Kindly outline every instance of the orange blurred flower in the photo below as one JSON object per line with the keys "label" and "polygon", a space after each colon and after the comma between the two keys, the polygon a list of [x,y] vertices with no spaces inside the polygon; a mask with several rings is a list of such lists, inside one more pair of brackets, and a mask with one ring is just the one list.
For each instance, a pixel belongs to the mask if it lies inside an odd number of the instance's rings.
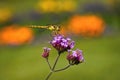
{"label": "orange blurred flower", "polygon": [[3,44],[17,45],[19,45],[30,42],[31,41],[33,37],[33,33],[31,29],[26,27],[26,26],[21,27],[17,25],[10,25],[12,26],[8,26],[2,29],[0,33],[0,43]]}
{"label": "orange blurred flower", "polygon": [[[105,28],[104,23],[104,22],[100,17],[93,15],[86,15],[82,16],[78,15],[76,15],[72,17],[69,22],[66,28],[67,29],[67,33],[68,32],[79,35],[86,36],[98,36],[102,34]],[[63,32],[63,31],[66,32],[64,30],[60,31]]]}

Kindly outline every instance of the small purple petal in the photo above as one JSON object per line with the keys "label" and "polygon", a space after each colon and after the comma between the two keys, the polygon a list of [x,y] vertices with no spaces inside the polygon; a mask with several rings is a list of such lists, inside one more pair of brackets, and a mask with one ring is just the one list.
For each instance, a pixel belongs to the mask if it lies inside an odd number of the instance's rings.
{"label": "small purple petal", "polygon": [[72,53],[73,57],[78,57],[75,50],[74,52],[73,50],[73,55]]}
{"label": "small purple petal", "polygon": [[72,40],[70,38],[66,38],[67,42],[68,41]]}

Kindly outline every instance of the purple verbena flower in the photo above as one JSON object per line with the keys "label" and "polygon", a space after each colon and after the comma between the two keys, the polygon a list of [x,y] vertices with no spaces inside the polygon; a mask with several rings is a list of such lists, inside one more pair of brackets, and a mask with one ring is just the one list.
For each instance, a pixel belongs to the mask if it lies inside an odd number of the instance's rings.
{"label": "purple verbena flower", "polygon": [[73,50],[71,55],[70,53],[71,51],[68,52],[67,59],[69,62],[69,63],[73,65],[76,64],[76,65],[83,62],[84,60],[82,53],[82,51],[78,49],[77,48],[74,52]]}
{"label": "purple verbena flower", "polygon": [[44,49],[44,51],[42,55],[42,57],[47,58],[48,58],[49,54],[51,49],[46,47],[42,48]]}
{"label": "purple verbena flower", "polygon": [[60,53],[61,53],[68,50],[72,49],[74,46],[74,41],[73,41],[69,38],[64,37],[63,35],[57,34],[58,35],[54,36],[52,41],[50,41],[50,44]]}

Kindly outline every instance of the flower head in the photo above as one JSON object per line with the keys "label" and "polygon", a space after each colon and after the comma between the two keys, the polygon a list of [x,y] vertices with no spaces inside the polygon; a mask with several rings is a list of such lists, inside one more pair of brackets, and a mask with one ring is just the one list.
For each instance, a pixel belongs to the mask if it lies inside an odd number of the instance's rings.
{"label": "flower head", "polygon": [[42,57],[47,58],[48,58],[49,54],[51,49],[46,47],[42,48],[44,49],[44,51],[42,55]]}
{"label": "flower head", "polygon": [[73,65],[76,64],[76,65],[83,62],[84,60],[82,53],[82,51],[78,49],[77,48],[74,52],[73,50],[71,55],[70,53],[71,51],[67,52],[70,54],[67,55],[67,59],[69,62],[69,63]]}
{"label": "flower head", "polygon": [[62,35],[59,34],[55,36],[54,37],[52,41],[50,41],[50,45],[51,43],[52,45],[55,49],[57,49],[58,52],[61,53],[68,50],[72,49],[74,46],[74,40],[73,42],[70,38],[66,38]]}

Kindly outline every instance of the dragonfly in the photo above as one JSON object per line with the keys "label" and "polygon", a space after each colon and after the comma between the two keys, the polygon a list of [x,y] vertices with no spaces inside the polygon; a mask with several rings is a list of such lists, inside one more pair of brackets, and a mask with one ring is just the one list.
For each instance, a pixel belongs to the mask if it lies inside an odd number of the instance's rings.
{"label": "dragonfly", "polygon": [[53,25],[43,26],[32,25],[28,27],[35,28],[40,28],[47,29],[53,32],[54,35],[59,34],[60,28],[61,27],[57,25]]}

